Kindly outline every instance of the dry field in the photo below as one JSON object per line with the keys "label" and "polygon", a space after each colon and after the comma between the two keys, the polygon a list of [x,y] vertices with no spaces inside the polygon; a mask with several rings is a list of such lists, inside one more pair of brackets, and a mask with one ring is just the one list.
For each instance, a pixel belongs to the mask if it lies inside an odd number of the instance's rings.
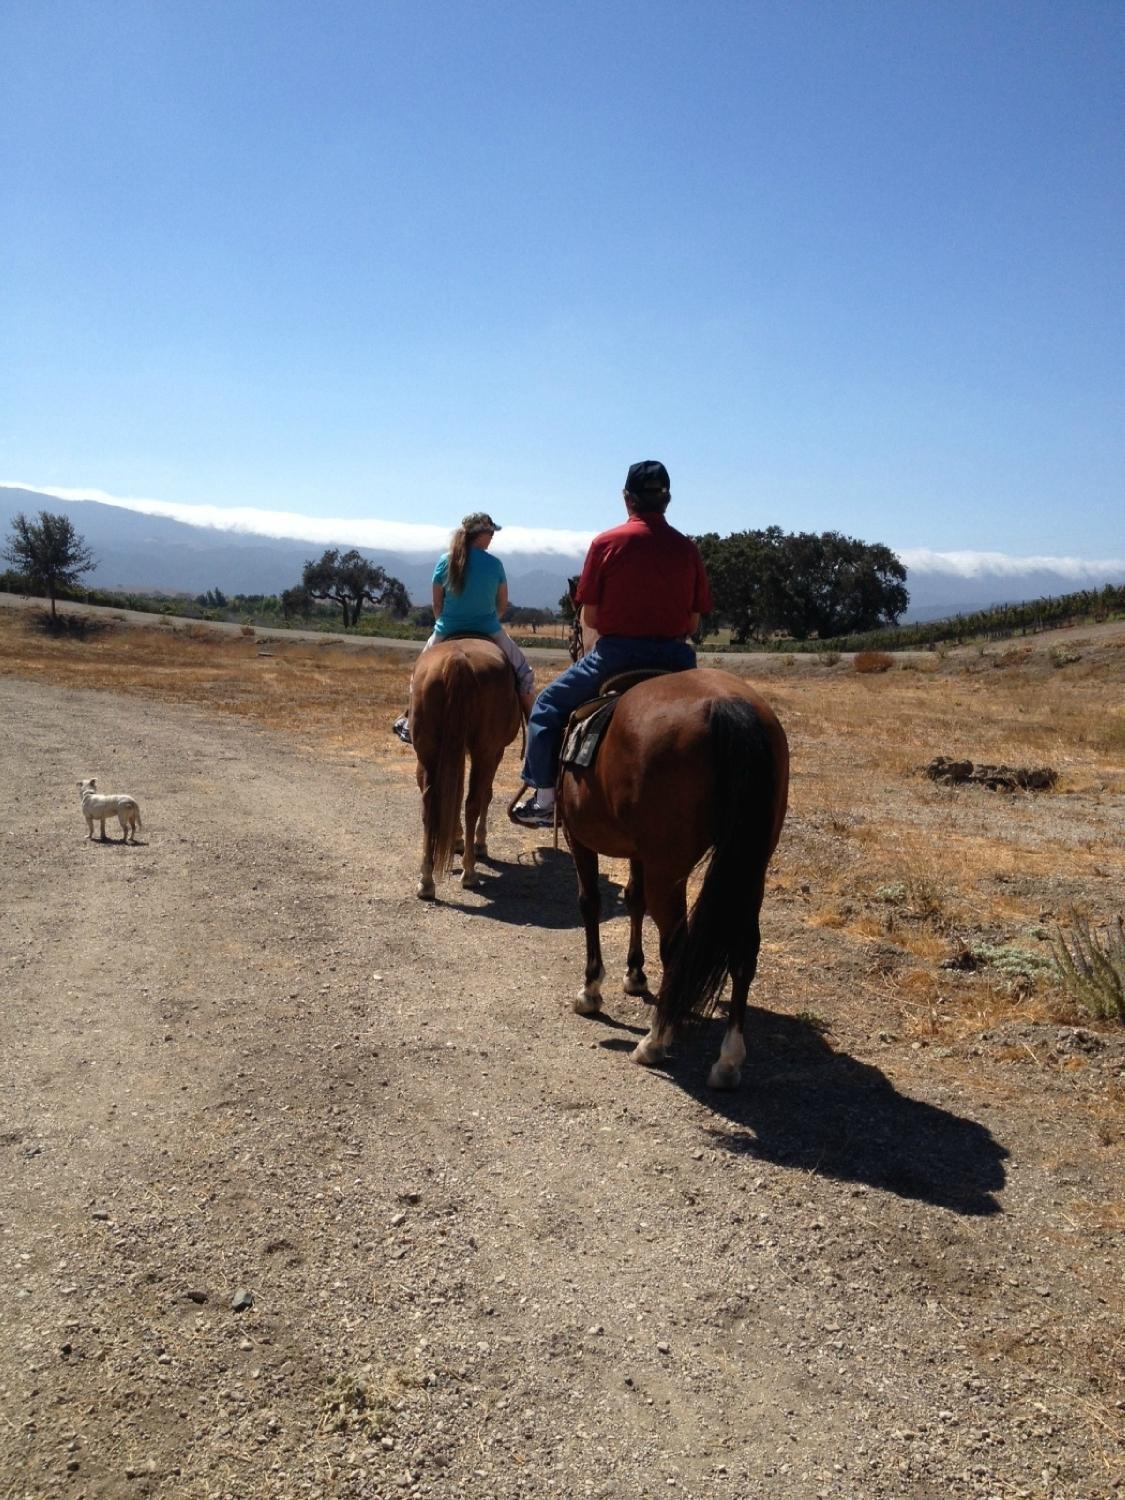
{"label": "dry field", "polygon": [[[4,890],[12,916],[6,1044],[18,1059],[3,1087],[0,1138],[14,1155],[0,1223],[17,1290],[0,1321],[0,1494],[449,1496],[994,1497],[1054,1500],[1109,1495],[1122,1481],[1125,1354],[1120,1235],[1125,1226],[1125,1031],[1089,1017],[1056,980],[1049,940],[1077,914],[1100,931],[1122,908],[1125,873],[1125,625],[910,660],[881,673],[776,656],[745,665],[786,724],[794,760],[790,815],[769,885],[747,1077],[740,1097],[718,1102],[701,1087],[712,1042],[690,1041],[668,1076],[629,1068],[621,1053],[644,1017],[620,999],[604,1022],[581,1022],[565,1005],[582,963],[568,862],[526,831],[496,828],[495,876],[482,894],[447,885],[431,909],[412,900],[416,837],[412,757],[390,734],[412,663],[402,652],[113,623],[80,639],[44,635],[23,612],[0,611],[0,696],[8,714],[6,761],[22,816],[6,833]],[[120,768],[153,830],[138,851],[86,846],[72,781]],[[920,769],[937,755],[1057,770],[1052,792],[1012,795],[932,783]],[[607,957],[622,946],[621,869],[609,869]],[[146,956],[122,964],[105,925],[115,910]],[[44,934],[94,930],[77,959]],[[223,1312],[240,1283],[255,1292],[249,1311]],[[288,777],[303,797],[274,814]]]}
{"label": "dry field", "polygon": [[[801,901],[810,922],[862,941],[885,940],[904,965],[895,981],[907,991],[911,1025],[922,1015],[933,1034],[955,1021],[936,1007],[942,991],[958,988],[956,1028],[994,1016],[1086,1021],[1036,963],[1012,984],[1018,953],[959,984],[937,965],[956,942],[1009,943],[1041,958],[1046,925],[1067,925],[1071,908],[1102,924],[1122,908],[1125,783],[1125,622],[1118,631],[1062,632],[1028,643],[921,657],[876,675],[852,671],[847,657],[827,667],[807,658],[770,656],[734,669],[763,682],[794,746],[790,823],[774,893]],[[0,611],[0,673],[181,703],[250,719],[312,746],[413,772],[413,764],[382,731],[403,706],[413,658],[399,650],[343,650],[329,641],[313,644],[222,634],[208,626],[124,628],[111,621],[80,642],[43,634],[21,614]],[[1061,776],[1053,794],[1015,797],[933,787],[918,773],[937,755],[1017,766],[1052,766]],[[560,669],[537,667],[541,687]]]}

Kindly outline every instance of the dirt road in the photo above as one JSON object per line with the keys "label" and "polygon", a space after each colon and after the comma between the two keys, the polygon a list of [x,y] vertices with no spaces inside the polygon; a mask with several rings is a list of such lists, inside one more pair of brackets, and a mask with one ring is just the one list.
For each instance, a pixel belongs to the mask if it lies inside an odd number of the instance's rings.
{"label": "dirt road", "polygon": [[[857,977],[827,931],[806,929],[799,904],[769,898],[746,1081],[736,1097],[705,1090],[714,1034],[687,1043],[668,1073],[646,1073],[627,1060],[644,1008],[609,989],[605,1019],[572,1015],[582,953],[569,857],[497,819],[482,893],[447,883],[436,906],[416,902],[417,809],[407,753],[380,766],[300,751],[279,735],[182,707],[0,679],[0,760],[9,790],[0,869],[3,1004],[0,1469],[7,1496],[587,1496],[1105,1497],[1121,1476],[1104,1376],[1120,1339],[1119,1260],[1111,1235],[1066,1222],[1070,1202],[1112,1198],[1111,1166],[1056,1106],[1069,1052],[1120,1074],[1123,1052],[1112,1040],[1051,1027],[1029,1047],[1059,1062],[1036,1096],[998,1084],[996,1067],[899,1043],[858,999]],[[86,842],[75,783],[84,775],[140,798],[145,828],[138,848]],[[802,974],[815,971],[839,990],[829,1038],[807,1009]],[[620,891],[611,886],[610,971],[624,959]]]}

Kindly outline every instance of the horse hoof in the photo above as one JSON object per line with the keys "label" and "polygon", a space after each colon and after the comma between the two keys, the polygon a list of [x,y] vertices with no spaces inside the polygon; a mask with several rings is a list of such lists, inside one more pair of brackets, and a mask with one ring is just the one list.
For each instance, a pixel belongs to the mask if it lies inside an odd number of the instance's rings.
{"label": "horse hoof", "polygon": [[632,1061],[642,1066],[650,1067],[662,1061],[664,1055],[662,1049],[650,1047],[646,1039],[638,1044],[629,1055]]}
{"label": "horse hoof", "polygon": [[479,887],[482,883],[481,878],[478,874],[465,872],[462,875],[460,883],[463,889],[474,889]]}
{"label": "horse hoof", "polygon": [[464,855],[465,850],[465,843],[463,838],[458,838],[453,846],[453,853],[458,856]]}
{"label": "horse hoof", "polygon": [[573,1011],[580,1015],[591,1015],[600,1011],[602,1003],[601,994],[589,995],[583,989],[573,1001]]}
{"label": "horse hoof", "polygon": [[741,1081],[741,1074],[739,1069],[731,1066],[720,1061],[715,1063],[710,1071],[708,1078],[708,1086],[713,1089],[727,1091],[737,1089]]}
{"label": "horse hoof", "polygon": [[474,846],[474,852],[476,857],[480,859],[488,859],[488,848],[486,843],[479,843]]}
{"label": "horse hoof", "polygon": [[422,900],[435,900],[436,890],[434,882],[419,881],[416,891],[417,897]]}
{"label": "horse hoof", "polygon": [[646,976],[642,973],[638,974],[626,973],[623,983],[623,990],[625,994],[632,996],[642,996],[648,994],[648,984]]}

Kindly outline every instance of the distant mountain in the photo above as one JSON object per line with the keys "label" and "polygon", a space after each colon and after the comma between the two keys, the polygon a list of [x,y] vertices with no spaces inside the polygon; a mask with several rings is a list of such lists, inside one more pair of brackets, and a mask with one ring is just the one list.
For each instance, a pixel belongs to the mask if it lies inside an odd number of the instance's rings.
{"label": "distant mountain", "polygon": [[1087,572],[1053,570],[1040,567],[1017,573],[982,570],[972,576],[961,576],[943,571],[925,570],[916,566],[908,570],[907,586],[910,594],[910,605],[903,618],[903,623],[933,621],[971,613],[997,605],[1027,602],[1125,582],[1125,569],[1104,570],[1092,565]]}
{"label": "distant mountain", "polygon": [[[305,560],[319,556],[328,545],[195,525],[97,501],[68,501],[30,490],[0,487],[0,535],[6,536],[16,511],[33,515],[44,509],[68,514],[98,560],[87,581],[101,588],[198,594],[216,587],[227,594],[273,594],[298,583]],[[1125,570],[1089,565],[1087,570],[1053,569],[1030,562],[1026,571],[1012,571],[1012,562],[975,561],[969,568],[935,558],[909,569],[910,606],[904,620],[930,620],[1000,604],[1027,601],[1125,581]],[[500,545],[514,605],[555,608],[569,577],[581,569],[581,553],[506,553]],[[358,550],[404,583],[414,603],[428,603],[435,554],[395,552],[362,547]],[[345,548],[355,544],[344,534],[334,544]]]}
{"label": "distant mountain", "polygon": [[[215,587],[226,594],[274,594],[299,582],[304,561],[320,556],[328,545],[194,525],[100,502],[66,500],[28,490],[0,487],[0,530],[6,537],[14,514],[21,511],[33,518],[41,510],[67,514],[94,554],[97,565],[82,581],[100,588],[197,595]],[[554,608],[565,591],[568,573],[578,572],[582,559],[578,554],[572,560],[556,553],[503,555],[513,604]],[[436,555],[403,553],[360,547],[361,553],[403,582],[414,603],[428,603]],[[333,544],[346,548],[354,544],[346,535]]]}

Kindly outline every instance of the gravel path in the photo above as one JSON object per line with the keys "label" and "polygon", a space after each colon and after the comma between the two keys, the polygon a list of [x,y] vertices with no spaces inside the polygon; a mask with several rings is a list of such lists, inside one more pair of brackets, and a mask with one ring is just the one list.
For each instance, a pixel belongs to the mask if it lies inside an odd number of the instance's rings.
{"label": "gravel path", "polygon": [[[922,1051],[880,1029],[830,931],[805,929],[799,906],[770,897],[745,1085],[729,1099],[704,1088],[715,1036],[687,1041],[669,1072],[645,1073],[624,1056],[644,1024],[643,1005],[607,990],[607,1017],[585,1021],[569,1012],[583,957],[569,857],[496,819],[483,892],[444,885],[434,906],[414,900],[419,822],[408,752],[377,765],[300,751],[278,735],[187,709],[0,679],[0,759],[12,790],[0,869],[4,1073],[0,1089],[0,1242],[7,1274],[0,1304],[0,1467],[7,1496],[376,1496],[1105,1497],[1121,1479],[1107,1372],[1121,1353],[1120,1248],[1094,1214],[1078,1223],[1071,1204],[1112,1202],[1114,1156],[1068,1117],[1069,1091],[1122,1074],[1122,1047],[1092,1034],[1044,1027],[1018,1088],[985,1049]],[[85,775],[140,798],[145,827],[139,847],[87,843],[75,785]],[[829,1040],[806,1010],[806,973],[837,987]],[[620,888],[611,884],[608,962],[624,959]]]}

